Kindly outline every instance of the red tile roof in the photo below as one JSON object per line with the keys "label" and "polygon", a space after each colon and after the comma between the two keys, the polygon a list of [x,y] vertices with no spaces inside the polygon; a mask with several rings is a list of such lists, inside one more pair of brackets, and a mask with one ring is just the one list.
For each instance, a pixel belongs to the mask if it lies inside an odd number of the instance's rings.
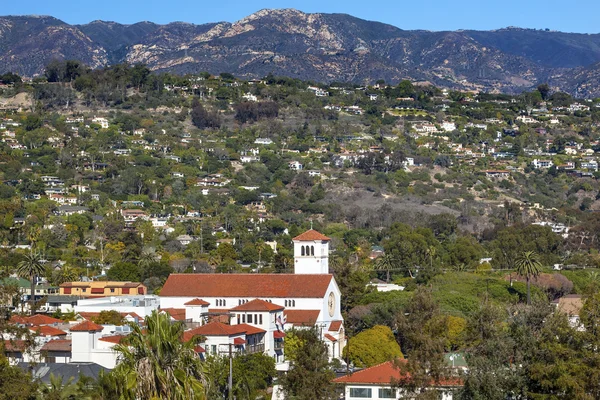
{"label": "red tile roof", "polygon": [[328,237],[315,230],[311,229],[293,238],[293,241],[329,241],[332,240]]}
{"label": "red tile roof", "polygon": [[231,309],[231,311],[277,311],[285,309],[283,306],[277,305],[267,301],[259,299],[255,299],[243,304],[238,306]]}
{"label": "red tile roof", "polygon": [[184,304],[184,305],[189,306],[206,306],[210,305],[210,303],[201,299],[197,298],[195,299],[194,299],[185,303]]}
{"label": "red tile roof", "polygon": [[21,352],[26,350],[28,346],[25,340],[4,340],[4,350],[7,352]]}
{"label": "red tile roof", "polygon": [[66,336],[67,332],[61,330],[53,327],[51,326],[43,325],[45,326],[33,326],[29,328],[30,330],[35,332],[42,336]]}
{"label": "red tile roof", "polygon": [[[392,380],[399,380],[401,377],[401,373],[397,366],[395,366],[393,361],[389,361],[384,363],[352,373],[352,374],[340,377],[333,380],[334,383],[364,384],[383,385],[390,385]],[[462,386],[462,382],[458,379],[447,379],[449,380],[444,380],[433,386],[450,386],[454,387],[458,386]]]}
{"label": "red tile roof", "polygon": [[173,308],[160,309],[170,315],[172,318],[178,321],[184,321],[185,319],[185,309]]}
{"label": "red tile roof", "polygon": [[234,326],[239,328],[237,329],[243,330],[246,335],[251,335],[263,333],[266,333],[266,331],[260,328],[247,324],[239,324]]}
{"label": "red tile roof", "polygon": [[332,321],[329,327],[328,331],[335,332],[339,332],[340,329],[342,325],[342,321]]}
{"label": "red tile roof", "polygon": [[161,296],[168,297],[188,297],[207,298],[228,296],[226,297],[273,298],[321,298],[325,296],[328,287],[332,279],[332,275],[326,274],[313,275],[277,274],[170,274],[161,291]]}
{"label": "red tile roof", "polygon": [[99,332],[103,330],[103,327],[90,321],[86,320],[70,328],[71,333],[72,332]]}
{"label": "red tile roof", "polygon": [[329,334],[325,334],[324,337],[330,341],[333,342],[337,342],[337,339],[333,337],[333,336]]}
{"label": "red tile roof", "polygon": [[315,324],[318,318],[319,314],[319,310],[285,310],[286,319],[286,323],[297,325],[311,325]]}
{"label": "red tile roof", "polygon": [[55,340],[51,340],[44,344],[44,345],[41,349],[41,351],[51,351],[70,352],[72,349],[72,341],[69,339],[57,339]]}
{"label": "red tile roof", "polygon": [[65,322],[55,318],[40,314],[37,314],[29,317],[25,317],[15,316],[11,317],[11,321],[22,324],[34,325],[38,326],[42,325],[61,324]]}
{"label": "red tile roof", "polygon": [[122,342],[122,340],[127,336],[123,335],[115,335],[111,336],[104,336],[98,340],[110,343],[118,344]]}
{"label": "red tile roof", "polygon": [[16,324],[27,324],[27,319],[28,318],[17,315],[12,315],[10,319],[10,322]]}
{"label": "red tile roof", "polygon": [[273,333],[273,337],[276,339],[280,339],[285,337],[286,336],[285,332],[279,331],[274,331]]}

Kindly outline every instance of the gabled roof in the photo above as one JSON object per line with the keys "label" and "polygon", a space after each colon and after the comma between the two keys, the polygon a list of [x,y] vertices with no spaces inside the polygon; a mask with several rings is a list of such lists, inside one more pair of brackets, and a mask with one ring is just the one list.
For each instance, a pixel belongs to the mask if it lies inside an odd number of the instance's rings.
{"label": "gabled roof", "polygon": [[243,330],[243,332],[247,335],[251,335],[263,333],[266,333],[266,331],[260,328],[247,324],[239,324],[234,326],[238,328],[237,329]]}
{"label": "gabled roof", "polygon": [[24,340],[4,340],[4,350],[7,352],[21,352],[26,350],[28,346],[28,343]]}
{"label": "gabled roof", "polygon": [[61,324],[65,322],[62,320],[47,316],[45,315],[37,314],[32,316],[26,317],[15,315],[11,316],[11,322],[28,325],[34,325],[38,326],[42,325]]}
{"label": "gabled roof", "polygon": [[206,306],[210,305],[210,303],[201,299],[197,298],[195,299],[194,299],[185,303],[184,304],[184,305],[189,306]]}
{"label": "gabled roof", "polygon": [[110,343],[118,344],[127,336],[123,335],[115,335],[111,336],[104,336],[98,340]]}
{"label": "gabled roof", "polygon": [[330,324],[328,331],[335,332],[339,332],[340,329],[342,325],[342,321],[332,321]]}
{"label": "gabled roof", "polygon": [[61,330],[53,327],[51,326],[43,325],[45,326],[33,326],[29,328],[30,330],[35,332],[42,336],[66,336],[67,332]]}
{"label": "gabled roof", "polygon": [[286,319],[286,323],[297,325],[314,325],[318,318],[320,311],[318,310],[286,310],[285,313]]}
{"label": "gabled roof", "polygon": [[325,334],[324,337],[330,341],[333,342],[337,342],[337,339],[331,335],[329,334]]}
{"label": "gabled roof", "polygon": [[329,241],[332,240],[328,237],[315,230],[311,229],[293,238],[293,241]]}
{"label": "gabled roof", "polygon": [[333,277],[328,274],[303,275],[289,274],[170,274],[161,291],[161,297],[179,297],[212,298],[230,297],[245,298],[323,298]]}
{"label": "gabled roof", "polygon": [[99,325],[87,320],[84,321],[70,328],[71,333],[72,332],[99,332],[103,330],[103,326]]}
{"label": "gabled roof", "polygon": [[[333,380],[334,383],[374,385],[391,385],[392,380],[399,380],[401,377],[401,371],[395,366],[393,361],[389,361],[384,363],[352,373],[352,374],[340,377]],[[462,386],[462,382],[458,379],[451,379],[449,380],[444,380],[433,386],[450,386],[454,387],[458,386]]]}
{"label": "gabled roof", "polygon": [[161,309],[159,310],[165,312],[168,314],[175,320],[180,321],[184,321],[185,319],[185,309],[175,308],[164,308],[166,309]]}
{"label": "gabled roof", "polygon": [[69,339],[57,339],[55,340],[51,340],[44,344],[44,346],[39,350],[51,352],[50,351],[70,352],[72,349],[72,341]]}
{"label": "gabled roof", "polygon": [[243,304],[238,306],[231,309],[231,311],[277,311],[285,309],[283,306],[277,305],[267,301],[259,299],[255,299]]}

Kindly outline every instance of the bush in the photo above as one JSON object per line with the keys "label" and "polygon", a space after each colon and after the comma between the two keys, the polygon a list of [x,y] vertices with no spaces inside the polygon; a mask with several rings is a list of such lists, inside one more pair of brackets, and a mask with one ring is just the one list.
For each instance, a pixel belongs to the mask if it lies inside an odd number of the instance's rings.
{"label": "bush", "polygon": [[393,333],[389,327],[378,325],[370,329],[364,331],[349,339],[348,343],[344,350],[343,354],[344,358],[348,358],[356,366],[362,368],[370,367],[396,358],[403,357],[399,344],[397,343]]}

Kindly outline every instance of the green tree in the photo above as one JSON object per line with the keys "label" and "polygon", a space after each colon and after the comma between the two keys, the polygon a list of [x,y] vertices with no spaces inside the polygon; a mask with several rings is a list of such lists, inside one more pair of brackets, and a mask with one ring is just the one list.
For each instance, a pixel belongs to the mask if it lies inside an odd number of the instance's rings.
{"label": "green tree", "polygon": [[348,343],[344,349],[344,359],[349,359],[356,367],[365,368],[398,358],[403,358],[402,353],[392,331],[388,326],[377,325],[372,328],[361,332],[355,336],[349,339]]}
{"label": "green tree", "polygon": [[[258,353],[239,355],[233,358],[233,396],[238,399],[254,399],[265,393],[267,388],[271,385],[276,374],[274,359],[266,354]],[[208,388],[207,395],[208,400],[228,398],[229,358],[220,356],[214,357],[210,356],[206,361],[206,373],[209,378],[211,383]]]}
{"label": "green tree", "polygon": [[37,276],[43,276],[46,270],[41,260],[40,254],[37,252],[32,252],[25,256],[24,260],[20,261],[17,265],[16,271],[19,276],[29,279],[31,283],[30,292],[30,309],[31,315],[35,315],[35,285]]}
{"label": "green tree", "polygon": [[62,376],[51,374],[50,377],[50,384],[46,386],[42,386],[41,393],[43,400],[73,400],[80,399],[80,393],[77,385],[73,383],[74,378],[72,377],[65,382]]}
{"label": "green tree", "polygon": [[15,366],[11,366],[4,355],[4,350],[0,354],[0,400],[33,400],[37,399],[38,384],[33,380],[31,375],[27,373]]}
{"label": "green tree", "polygon": [[146,320],[146,328],[144,332],[138,324],[131,324],[133,332],[125,338],[123,343],[116,345],[114,349],[119,355],[121,361],[112,373],[121,392],[126,394],[125,398],[132,399],[148,400],[157,398],[178,400],[205,399],[205,376],[200,359],[195,352],[196,343],[194,339],[184,342],[183,335],[185,327],[182,323],[171,323],[168,315],[154,311]]}
{"label": "green tree", "polygon": [[92,319],[94,323],[104,325],[123,325],[125,321],[122,315],[118,311],[112,310],[103,310],[97,316]]}
{"label": "green tree", "polygon": [[[280,378],[280,383],[286,399],[301,400],[309,400],[320,399],[322,400],[333,399],[335,395],[334,387],[331,381],[335,376],[328,360],[328,351],[327,346],[319,337],[319,333],[315,327],[311,329],[297,330],[290,331],[286,337],[286,356],[290,362],[290,368],[288,372]],[[289,335],[296,339],[296,349],[288,353],[287,342]]]}
{"label": "green tree", "polygon": [[110,268],[107,272],[107,279],[114,281],[128,281],[139,282],[141,279],[141,270],[139,266],[131,262],[118,262]]}
{"label": "green tree", "polygon": [[537,277],[540,273],[542,265],[536,252],[530,251],[526,251],[519,256],[516,261],[516,269],[518,274],[525,277],[527,285],[527,304],[531,305],[530,283],[531,277]]}
{"label": "green tree", "polygon": [[403,354],[407,356],[407,361],[397,361],[396,365],[401,370],[401,378],[394,384],[404,390],[410,395],[417,396],[424,392],[435,392],[430,388],[451,376],[449,369],[444,357],[447,339],[447,322],[445,316],[441,314],[439,307],[429,291],[419,288],[404,309],[400,311],[396,316],[399,343]]}

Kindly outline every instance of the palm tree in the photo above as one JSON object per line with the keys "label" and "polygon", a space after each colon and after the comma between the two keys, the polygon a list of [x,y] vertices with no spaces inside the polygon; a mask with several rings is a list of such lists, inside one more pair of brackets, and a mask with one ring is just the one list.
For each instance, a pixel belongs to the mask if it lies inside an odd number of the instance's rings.
{"label": "palm tree", "polygon": [[526,278],[527,286],[527,304],[531,305],[530,285],[530,281],[531,277],[537,277],[540,273],[542,265],[536,252],[532,251],[525,251],[519,256],[517,258],[515,263],[517,272],[520,275]]}
{"label": "palm tree", "polygon": [[35,315],[35,283],[36,277],[45,273],[45,268],[41,260],[39,253],[35,252],[31,252],[29,255],[25,256],[25,259],[18,263],[17,266],[16,271],[18,275],[24,278],[28,278],[31,282],[30,303],[30,307],[31,315]]}
{"label": "palm tree", "polygon": [[382,271],[386,271],[386,283],[390,283],[390,271],[393,270],[397,262],[395,258],[390,254],[385,254],[375,259],[375,270]]}
{"label": "palm tree", "polygon": [[205,399],[204,371],[200,359],[195,351],[196,341],[183,342],[184,324],[177,322],[172,324],[168,315],[154,311],[146,320],[146,328],[144,332],[138,324],[131,324],[133,332],[122,343],[113,347],[119,354],[119,364],[113,371],[120,387],[131,394],[133,398],[141,400],[155,399],[159,398],[176,400]]}
{"label": "palm tree", "polygon": [[63,382],[63,377],[59,375],[55,375],[51,373],[50,378],[50,386],[43,386],[41,391],[43,400],[67,400],[76,398],[80,394],[77,386],[73,383],[74,377],[69,378],[66,382]]}

